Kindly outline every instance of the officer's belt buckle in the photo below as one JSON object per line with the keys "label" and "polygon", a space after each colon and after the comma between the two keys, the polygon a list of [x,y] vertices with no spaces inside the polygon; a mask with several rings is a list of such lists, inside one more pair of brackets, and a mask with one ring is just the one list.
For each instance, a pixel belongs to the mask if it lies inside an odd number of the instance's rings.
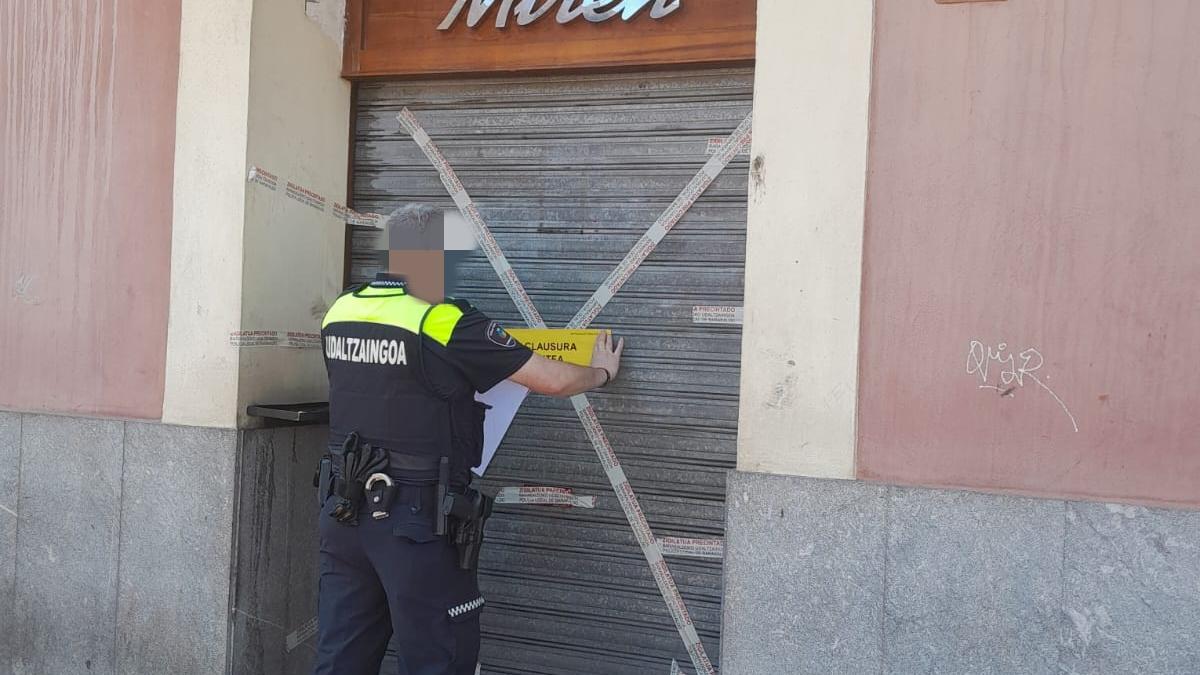
{"label": "officer's belt buckle", "polygon": [[[384,473],[375,473],[369,476],[365,484],[365,492],[368,497],[372,510],[372,519],[381,520],[388,517],[390,504],[394,496],[395,487],[392,478]],[[374,486],[383,482],[383,486],[377,492]]]}

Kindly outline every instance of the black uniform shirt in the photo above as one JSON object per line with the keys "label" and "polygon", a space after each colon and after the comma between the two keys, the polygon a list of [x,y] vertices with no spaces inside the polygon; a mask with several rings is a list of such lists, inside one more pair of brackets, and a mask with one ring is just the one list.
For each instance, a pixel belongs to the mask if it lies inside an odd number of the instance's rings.
{"label": "black uniform shirt", "polygon": [[[429,380],[444,396],[455,397],[474,392],[486,392],[515,373],[531,359],[533,352],[510,336],[498,323],[464,302],[451,303],[466,310],[455,320],[446,344],[426,337],[422,357],[433,355],[425,363]],[[439,318],[433,312],[425,327],[426,336],[438,330],[438,325],[429,326]]]}
{"label": "black uniform shirt", "polygon": [[371,284],[339,297],[326,315],[322,330],[330,384],[330,445],[337,448],[350,432],[357,432],[362,441],[393,452],[393,465],[399,466],[403,455],[422,457],[432,460],[449,455],[456,481],[461,482],[467,469],[478,464],[483,438],[483,407],[474,401],[475,391],[485,392],[517,371],[532,357],[532,352],[508,335],[500,325],[463,301],[451,301],[432,306],[406,294],[403,289]]}

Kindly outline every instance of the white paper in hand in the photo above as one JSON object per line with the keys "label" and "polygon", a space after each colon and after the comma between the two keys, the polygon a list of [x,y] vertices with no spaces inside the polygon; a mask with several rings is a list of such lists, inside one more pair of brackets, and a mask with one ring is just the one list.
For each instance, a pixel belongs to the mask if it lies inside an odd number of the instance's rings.
{"label": "white paper in hand", "polygon": [[484,394],[477,393],[475,399],[493,407],[487,411],[484,424],[484,439],[481,465],[472,469],[475,474],[482,477],[502,441],[516,414],[529,392],[527,388],[506,379]]}

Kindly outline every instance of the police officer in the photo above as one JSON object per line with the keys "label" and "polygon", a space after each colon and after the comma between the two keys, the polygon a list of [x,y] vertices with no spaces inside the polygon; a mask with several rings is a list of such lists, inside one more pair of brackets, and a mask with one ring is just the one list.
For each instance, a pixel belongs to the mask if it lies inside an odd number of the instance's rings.
{"label": "police officer", "polygon": [[490,500],[470,487],[471,468],[480,462],[485,408],[473,398],[508,378],[537,393],[565,397],[604,386],[617,377],[624,340],[614,343],[606,331],[597,340],[590,369],[543,358],[512,339],[498,324],[462,300],[430,304],[419,298],[446,285],[436,260],[422,262],[421,255],[436,256],[442,249],[430,245],[398,252],[396,242],[435,241],[441,213],[424,206],[403,208],[389,219],[391,259],[421,272],[400,277],[386,273],[341,295],[323,318],[322,338],[330,386],[330,452],[323,464],[320,534],[319,627],[315,675],[374,675],[379,672],[390,638],[396,661],[383,669],[403,675],[469,675],[475,673],[480,643],[479,615],[485,604],[474,573],[483,521],[490,512]]}

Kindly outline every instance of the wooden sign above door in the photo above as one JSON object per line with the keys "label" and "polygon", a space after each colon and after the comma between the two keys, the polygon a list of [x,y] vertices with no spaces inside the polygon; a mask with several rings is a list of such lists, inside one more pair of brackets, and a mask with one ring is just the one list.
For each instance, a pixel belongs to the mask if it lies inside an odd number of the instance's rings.
{"label": "wooden sign above door", "polygon": [[756,0],[348,0],[343,74],[349,78],[443,74],[567,70],[748,62],[754,59]]}

